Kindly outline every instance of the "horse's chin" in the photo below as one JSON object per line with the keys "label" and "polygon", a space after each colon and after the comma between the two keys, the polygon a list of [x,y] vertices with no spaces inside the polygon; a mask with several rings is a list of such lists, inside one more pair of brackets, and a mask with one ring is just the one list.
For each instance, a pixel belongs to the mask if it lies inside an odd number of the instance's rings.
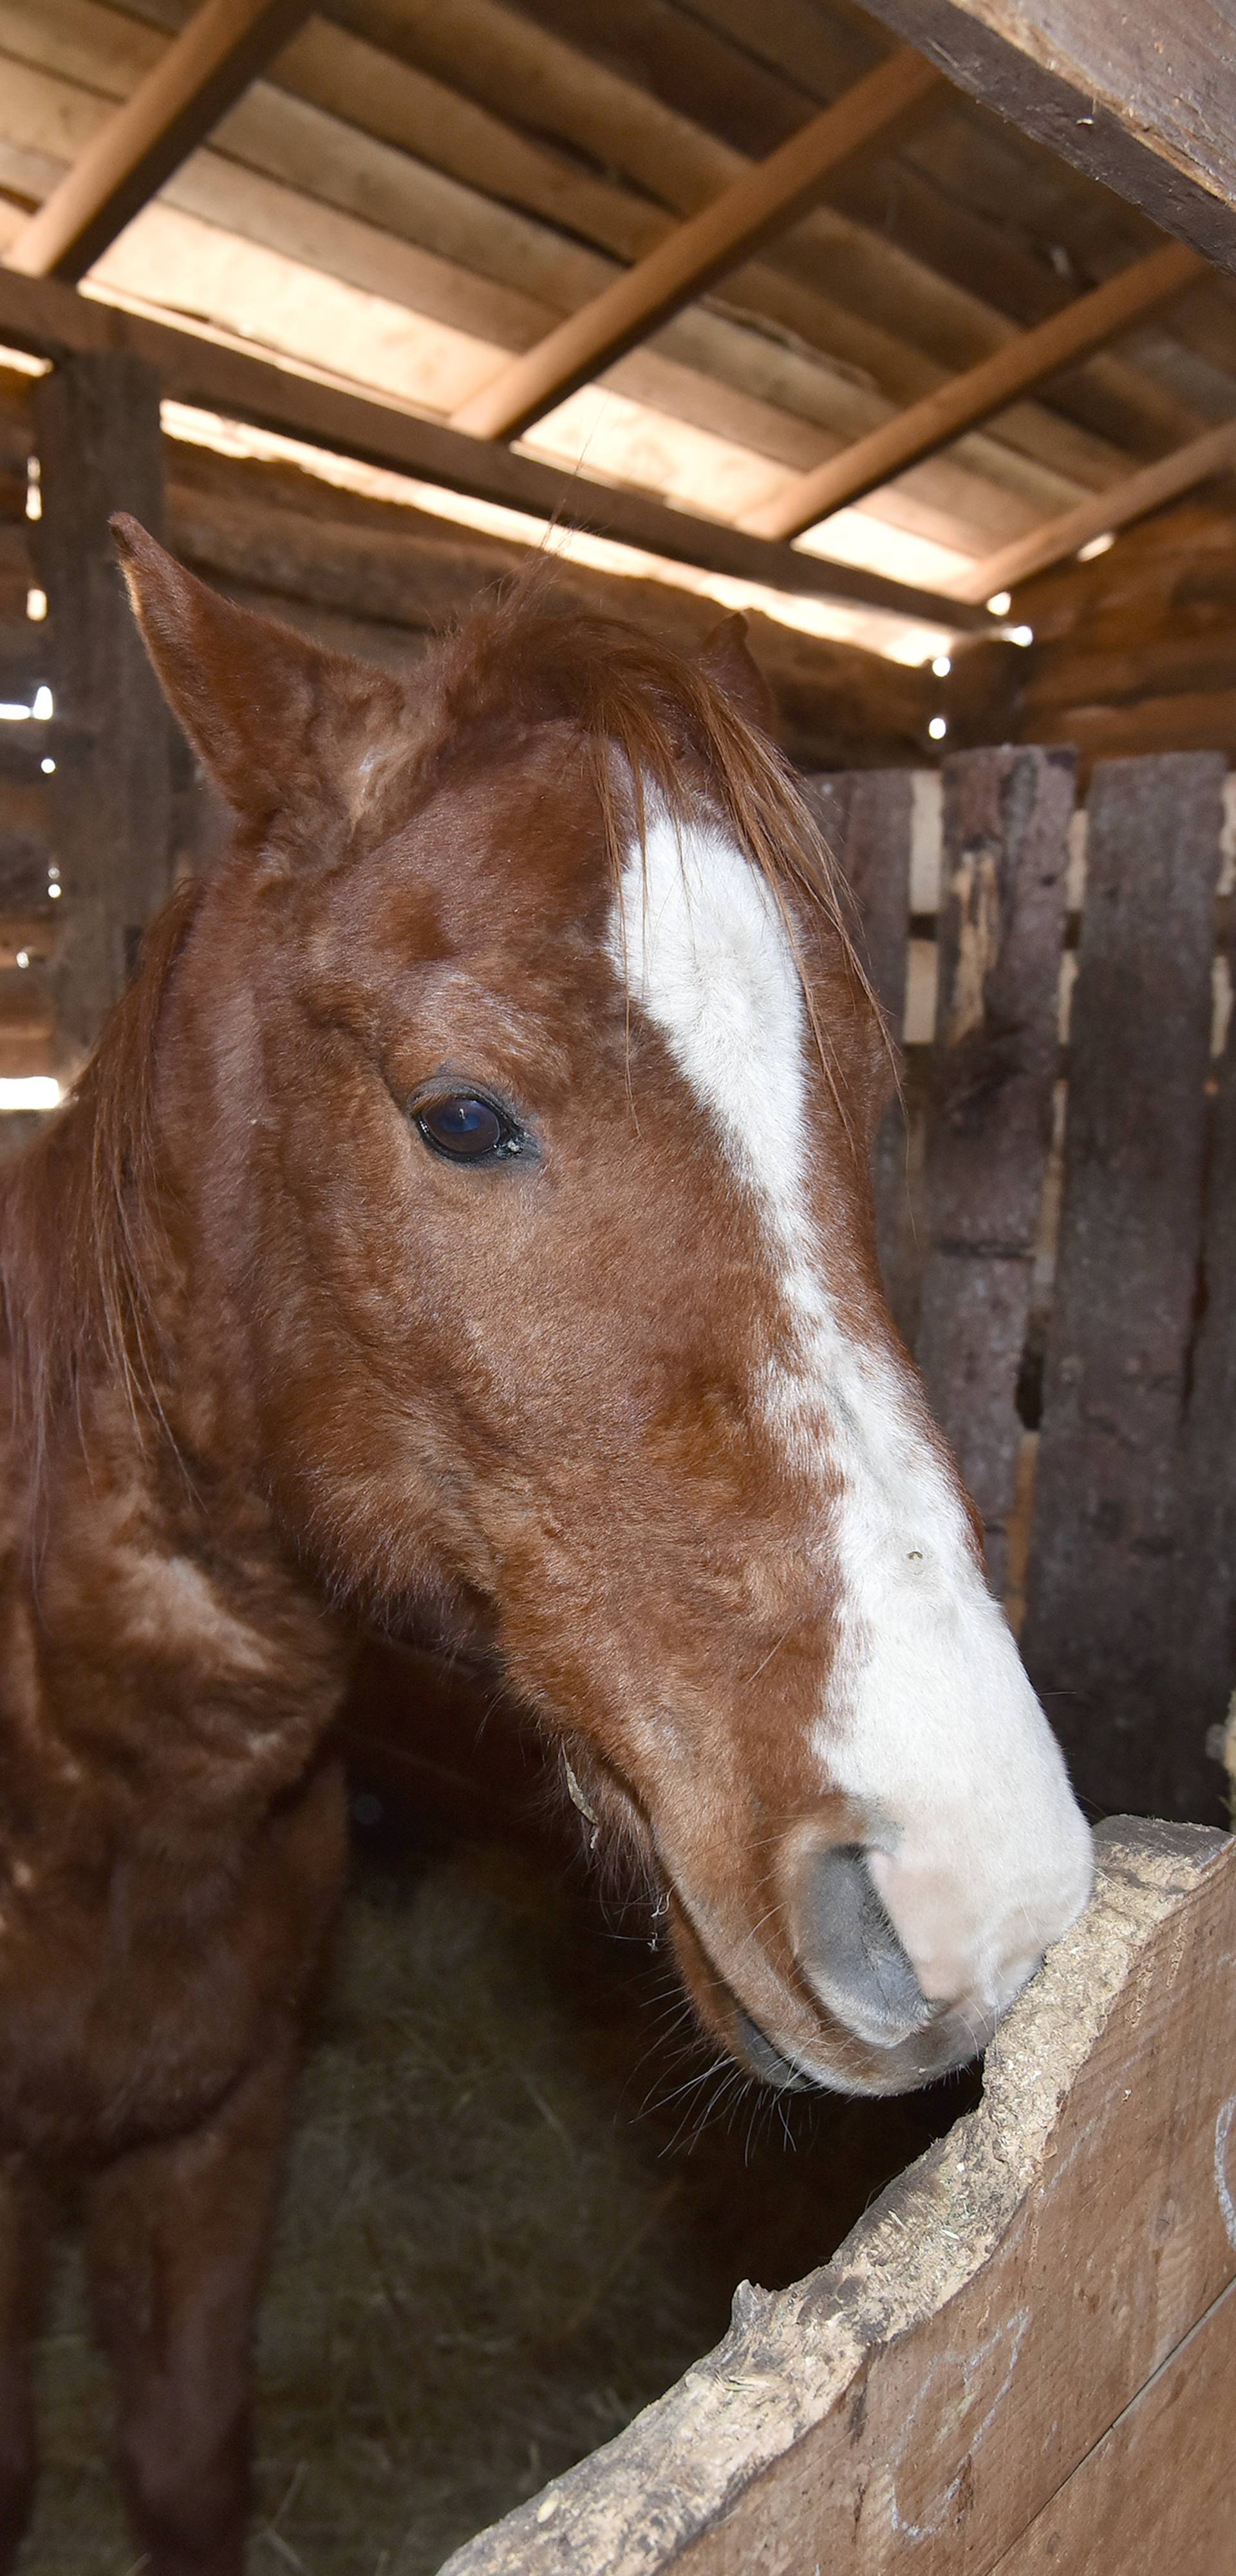
{"label": "horse's chin", "polygon": [[941,2013],[886,2046],[878,2046],[849,2030],[839,2017],[822,2008],[816,2011],[817,2033],[809,2050],[796,2045],[792,2051],[755,2019],[709,1957],[681,1903],[671,1895],[669,1915],[671,1940],[678,1972],[702,2027],[745,2072],[777,2091],[820,2091],[858,2096],[889,2096],[919,2089],[971,2062],[988,2042],[994,2022],[980,2026],[955,2012]]}

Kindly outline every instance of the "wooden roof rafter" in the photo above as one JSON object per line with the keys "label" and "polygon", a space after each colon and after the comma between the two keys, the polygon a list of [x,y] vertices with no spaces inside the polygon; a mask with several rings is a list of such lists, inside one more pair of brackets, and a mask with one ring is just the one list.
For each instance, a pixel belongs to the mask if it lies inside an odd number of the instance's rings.
{"label": "wooden roof rafter", "polygon": [[1236,420],[1206,432],[1020,540],[980,561],[965,582],[958,585],[958,596],[978,603],[1002,592],[1073,555],[1097,538],[1111,535],[1193,489],[1212,476],[1236,469]]}

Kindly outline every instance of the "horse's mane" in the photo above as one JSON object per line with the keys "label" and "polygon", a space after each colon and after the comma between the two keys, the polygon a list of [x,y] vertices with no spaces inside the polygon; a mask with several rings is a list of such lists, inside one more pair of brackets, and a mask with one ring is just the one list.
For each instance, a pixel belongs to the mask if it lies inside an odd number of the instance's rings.
{"label": "horse's mane", "polygon": [[[421,778],[551,720],[576,729],[601,802],[611,870],[620,883],[634,829],[641,845],[650,811],[688,824],[706,803],[717,813],[767,882],[802,964],[794,919],[795,895],[822,909],[861,984],[830,856],[785,759],[741,715],[708,669],[615,618],[562,604],[542,568],[515,583],[507,597],[471,616],[439,653],[437,706],[416,767]],[[135,975],[64,1108],[0,1176],[0,1295],[13,1367],[15,1426],[29,1441],[36,1484],[53,1413],[76,1400],[86,1374],[101,1362],[124,1391],[135,1419],[157,1408],[153,1363],[157,1338],[145,1260],[158,1225],[153,1137],[156,1042],[167,986],[202,892],[200,879],[181,885],[149,929]],[[841,1100],[809,977],[802,974],[806,1009],[825,1070]]]}
{"label": "horse's mane", "polygon": [[142,1252],[153,1176],[152,1123],[157,1031],[169,976],[203,888],[189,879],[180,885],[151,925],[134,975],[63,1109],[0,1175],[0,1296],[12,1363],[14,1429],[29,1440],[36,1487],[51,1415],[66,1400],[74,1404],[87,1366],[99,1358],[113,1369],[133,1411],[151,1401],[153,1321]]}

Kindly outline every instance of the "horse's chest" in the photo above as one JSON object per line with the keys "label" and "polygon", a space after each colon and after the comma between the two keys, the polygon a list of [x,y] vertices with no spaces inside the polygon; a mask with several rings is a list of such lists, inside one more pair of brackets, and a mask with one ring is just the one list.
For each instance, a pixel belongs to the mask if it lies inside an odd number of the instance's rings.
{"label": "horse's chest", "polygon": [[12,1861],[0,1909],[0,2145],[90,2162],[143,2140],[188,2131],[208,2116],[241,2073],[275,2043],[297,2010],[330,1919],[343,1869],[343,1801],[333,1767],[317,1769],[256,1840],[245,1865],[127,1852],[101,1854],[97,1845],[39,1862]]}
{"label": "horse's chest", "polygon": [[222,2093],[245,2060],[253,1998],[237,1990],[233,1964],[217,1941],[195,1959],[163,1929],[162,1943],[143,1957],[138,1943],[122,1942],[91,1910],[75,1914],[66,1909],[58,1918],[33,1916],[21,1927],[7,1921],[0,1933],[0,2130],[4,2144],[75,2158],[105,2153],[135,2137],[193,2125]]}

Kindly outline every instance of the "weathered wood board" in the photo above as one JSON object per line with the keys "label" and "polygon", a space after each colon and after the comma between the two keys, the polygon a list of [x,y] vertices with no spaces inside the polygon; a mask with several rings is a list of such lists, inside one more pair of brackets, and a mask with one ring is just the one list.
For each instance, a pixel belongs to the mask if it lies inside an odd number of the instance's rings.
{"label": "weathered wood board", "polygon": [[42,467],[42,513],[33,530],[39,577],[51,603],[53,682],[60,738],[50,798],[53,837],[66,891],[64,941],[52,982],[58,1009],[62,1070],[74,1071],[132,970],[142,931],[171,886],[172,723],[128,606],[107,521],[115,510],[130,509],[155,534],[162,533],[163,469],[158,380],[145,362],[119,352],[68,357],[36,386],[32,400],[33,425]]}
{"label": "weathered wood board", "polygon": [[1065,924],[1069,826],[1075,797],[1072,755],[1005,748],[964,753],[945,763],[944,850],[932,1118],[928,1138],[924,1194],[930,1224],[915,1352],[934,1411],[950,1441],[983,1520],[991,1588],[1002,1597],[1008,1589],[1007,1528],[1014,1504],[1021,1431],[1016,1399],[1030,1313],[1036,1240],[1051,1131],[1058,1044],[1058,988]]}
{"label": "weathered wood board", "polygon": [[780,2296],[741,2285],[728,2338],[615,2441],[451,2557],[442,2576],[645,2576],[673,2567],[697,2576],[876,2576],[911,2567],[917,2576],[1083,2576],[1100,2563],[1123,2576],[1152,2576],[1167,2554],[1178,2576],[1220,2576],[1214,2535],[1231,2527],[1236,2496],[1229,2399],[1236,2306],[1236,1847],[1210,1830],[1120,1819],[1099,1829],[1099,1882],[1089,1914],[1053,1952],[988,2054],[982,2103],[885,2193],[825,2269]]}
{"label": "weathered wood board", "polygon": [[1060,1247],[1048,1346],[1023,1649],[1086,1798],[1108,1811],[1122,1803],[1187,1813],[1200,1792],[1204,1731],[1181,1703],[1172,1654],[1174,1589],[1182,1557],[1180,1451],[1199,1279],[1214,917],[1225,762],[1216,754],[1113,763],[1097,773],[1090,801],[1086,893],[1073,1004]]}
{"label": "weathered wood board", "polygon": [[[1236,1246],[1236,1013],[1229,1009],[1222,1052],[1211,1070],[1200,1289],[1181,1451],[1182,1546],[1174,1597],[1173,1676],[1190,1716],[1191,1765],[1182,1776],[1186,1793],[1206,1785],[1208,1731],[1224,1722],[1236,1678]],[[1236,957],[1236,910],[1229,896],[1225,963],[1229,996]]]}
{"label": "weathered wood board", "polygon": [[1229,269],[1236,266],[1236,159],[1233,152],[1233,68],[1229,15],[1221,0],[1177,0],[1171,11],[1125,6],[1123,0],[871,0],[873,15],[920,47],[951,79],[1087,173],[1110,186]]}

